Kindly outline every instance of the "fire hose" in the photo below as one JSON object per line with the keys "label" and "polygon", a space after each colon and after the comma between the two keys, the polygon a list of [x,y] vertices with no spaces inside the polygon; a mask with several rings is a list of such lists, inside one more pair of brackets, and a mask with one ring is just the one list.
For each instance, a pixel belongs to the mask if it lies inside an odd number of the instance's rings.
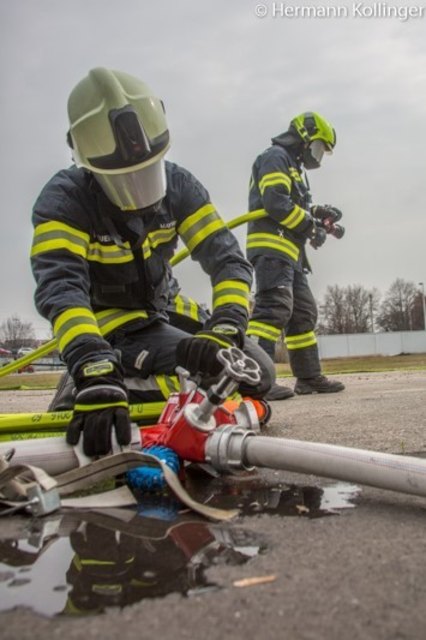
{"label": "fire hose", "polygon": [[[250,470],[256,467],[278,469],[336,479],[426,497],[426,460],[418,458],[318,443],[276,438],[260,435],[261,420],[266,417],[248,399],[232,412],[223,403],[242,381],[253,383],[259,380],[260,372],[258,364],[237,348],[219,351],[218,357],[223,365],[223,375],[219,382],[206,391],[199,388],[181,371],[181,391],[170,396],[156,425],[151,428],[143,428],[132,445],[139,449],[143,446],[143,453],[131,452],[118,454],[120,460],[114,455],[90,463],[85,474],[91,476],[93,468],[114,463],[121,471],[134,467],[159,446],[171,450],[183,461],[207,464],[220,473],[237,473],[242,470]],[[15,442],[16,450],[7,472],[16,481],[12,471],[14,465],[34,465],[53,475],[60,472],[60,485],[67,494],[73,489],[82,487],[78,468],[79,460],[78,453],[61,438]],[[198,505],[183,495],[184,503],[201,513],[204,505]],[[0,445],[0,461],[10,457],[5,445]],[[166,475],[173,476],[173,472],[163,464]],[[126,455],[132,461],[126,462]]]}

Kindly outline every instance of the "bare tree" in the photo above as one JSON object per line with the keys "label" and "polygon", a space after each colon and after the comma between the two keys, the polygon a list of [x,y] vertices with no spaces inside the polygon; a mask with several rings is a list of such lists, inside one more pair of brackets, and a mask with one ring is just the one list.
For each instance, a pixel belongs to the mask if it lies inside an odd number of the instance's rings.
{"label": "bare tree", "polygon": [[337,285],[327,287],[323,303],[319,306],[320,314],[320,321],[318,327],[318,333],[331,334],[354,333],[365,333],[374,330],[374,314],[377,312],[380,298],[380,294],[377,289],[367,290],[361,285],[352,285],[345,287],[340,287]]}
{"label": "bare tree", "polygon": [[33,346],[35,339],[35,332],[31,322],[23,322],[17,314],[14,314],[3,322],[0,326],[0,339],[6,348],[15,353],[21,346]]}
{"label": "bare tree", "polygon": [[337,285],[329,285],[326,290],[324,299],[324,303],[319,305],[319,312],[320,318],[317,329],[318,333],[327,333],[336,334],[345,333],[345,306],[344,299],[345,297],[344,288],[340,287]]}
{"label": "bare tree", "polygon": [[377,322],[380,327],[386,331],[408,331],[418,329],[422,329],[421,314],[421,295],[413,282],[408,282],[398,277],[391,285],[380,307],[380,312],[377,318]]}
{"label": "bare tree", "polygon": [[346,293],[347,327],[347,333],[366,333],[370,331],[374,331],[374,310],[377,310],[380,297],[379,292],[375,289],[370,291],[359,285],[347,286]]}

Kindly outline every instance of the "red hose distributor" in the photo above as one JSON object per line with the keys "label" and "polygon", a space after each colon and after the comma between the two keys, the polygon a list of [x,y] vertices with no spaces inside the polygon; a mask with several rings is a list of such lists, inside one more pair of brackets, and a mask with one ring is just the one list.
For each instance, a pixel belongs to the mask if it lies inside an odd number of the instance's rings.
{"label": "red hose distributor", "polygon": [[261,401],[244,400],[238,405],[231,401],[228,406],[226,401],[235,391],[241,381],[254,385],[260,381],[260,371],[258,363],[234,346],[229,349],[223,349],[218,352],[218,358],[224,366],[222,378],[206,392],[189,380],[188,373],[182,369],[179,371],[181,391],[170,396],[156,426],[142,430],[142,447],[147,448],[154,445],[162,445],[170,448],[186,461],[197,462],[206,462],[206,442],[213,431],[226,425],[238,426],[248,430],[259,430],[261,424],[266,424],[270,414],[268,405]]}

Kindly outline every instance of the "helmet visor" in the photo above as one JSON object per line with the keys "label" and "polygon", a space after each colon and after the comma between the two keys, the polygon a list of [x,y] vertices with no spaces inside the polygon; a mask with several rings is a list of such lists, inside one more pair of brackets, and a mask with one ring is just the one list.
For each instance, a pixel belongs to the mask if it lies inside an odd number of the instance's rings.
{"label": "helmet visor", "polygon": [[112,203],[124,211],[135,211],[149,207],[161,201],[166,196],[166,184],[165,163],[163,157],[160,160],[149,165],[136,170],[125,173],[106,174],[100,173],[93,173],[94,176],[105,194]]}
{"label": "helmet visor", "polygon": [[320,139],[315,139],[309,144],[309,148],[312,156],[316,162],[320,165],[323,157],[324,153],[331,154],[333,153],[331,146],[324,141]]}

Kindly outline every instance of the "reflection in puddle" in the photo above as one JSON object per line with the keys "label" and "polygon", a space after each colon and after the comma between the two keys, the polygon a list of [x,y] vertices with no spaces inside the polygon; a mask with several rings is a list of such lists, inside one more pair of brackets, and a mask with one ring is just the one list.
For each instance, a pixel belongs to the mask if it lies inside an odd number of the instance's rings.
{"label": "reflection in puddle", "polygon": [[207,503],[211,506],[228,509],[233,508],[238,508],[241,514],[247,516],[262,513],[268,513],[284,516],[306,516],[310,518],[316,518],[334,514],[343,509],[355,507],[353,502],[358,496],[361,490],[358,486],[341,482],[335,483],[324,487],[297,485],[287,485],[279,483],[268,482],[265,477],[257,475],[244,477],[240,475],[225,478],[212,479],[208,482],[198,483],[190,489],[191,494],[199,501]]}
{"label": "reflection in puddle", "polygon": [[[189,596],[218,588],[206,580],[205,571],[210,566],[223,564],[240,565],[267,548],[260,537],[235,525],[210,523],[187,514],[177,516],[168,499],[156,499],[160,519],[154,518],[155,504],[150,507],[151,516],[147,517],[126,509],[56,516],[44,519],[20,519],[21,539],[1,540],[0,545],[1,609],[6,610],[19,605],[26,606],[46,615],[99,613],[112,606],[123,607],[147,598],[160,597],[175,592]],[[174,516],[168,520],[164,517],[167,511]],[[28,570],[21,576],[21,568]],[[11,518],[9,523],[19,519]]]}
{"label": "reflection in puddle", "polygon": [[[99,613],[112,606],[124,607],[145,598],[160,597],[174,592],[189,596],[217,589],[216,585],[209,582],[205,574],[207,567],[220,564],[240,565],[266,550],[265,542],[260,537],[238,525],[230,523],[210,523],[180,509],[181,505],[173,498],[161,495],[144,497],[136,510],[114,509],[92,512],[72,512],[39,519],[20,517],[6,518],[1,521],[0,560],[0,609],[7,610],[22,604],[46,615],[68,614],[79,615]],[[195,498],[222,508],[238,508],[247,516],[262,513],[316,517],[330,514],[349,506],[360,490],[352,485],[338,484],[323,488],[270,484],[258,476],[212,479],[191,474],[190,489]]]}

